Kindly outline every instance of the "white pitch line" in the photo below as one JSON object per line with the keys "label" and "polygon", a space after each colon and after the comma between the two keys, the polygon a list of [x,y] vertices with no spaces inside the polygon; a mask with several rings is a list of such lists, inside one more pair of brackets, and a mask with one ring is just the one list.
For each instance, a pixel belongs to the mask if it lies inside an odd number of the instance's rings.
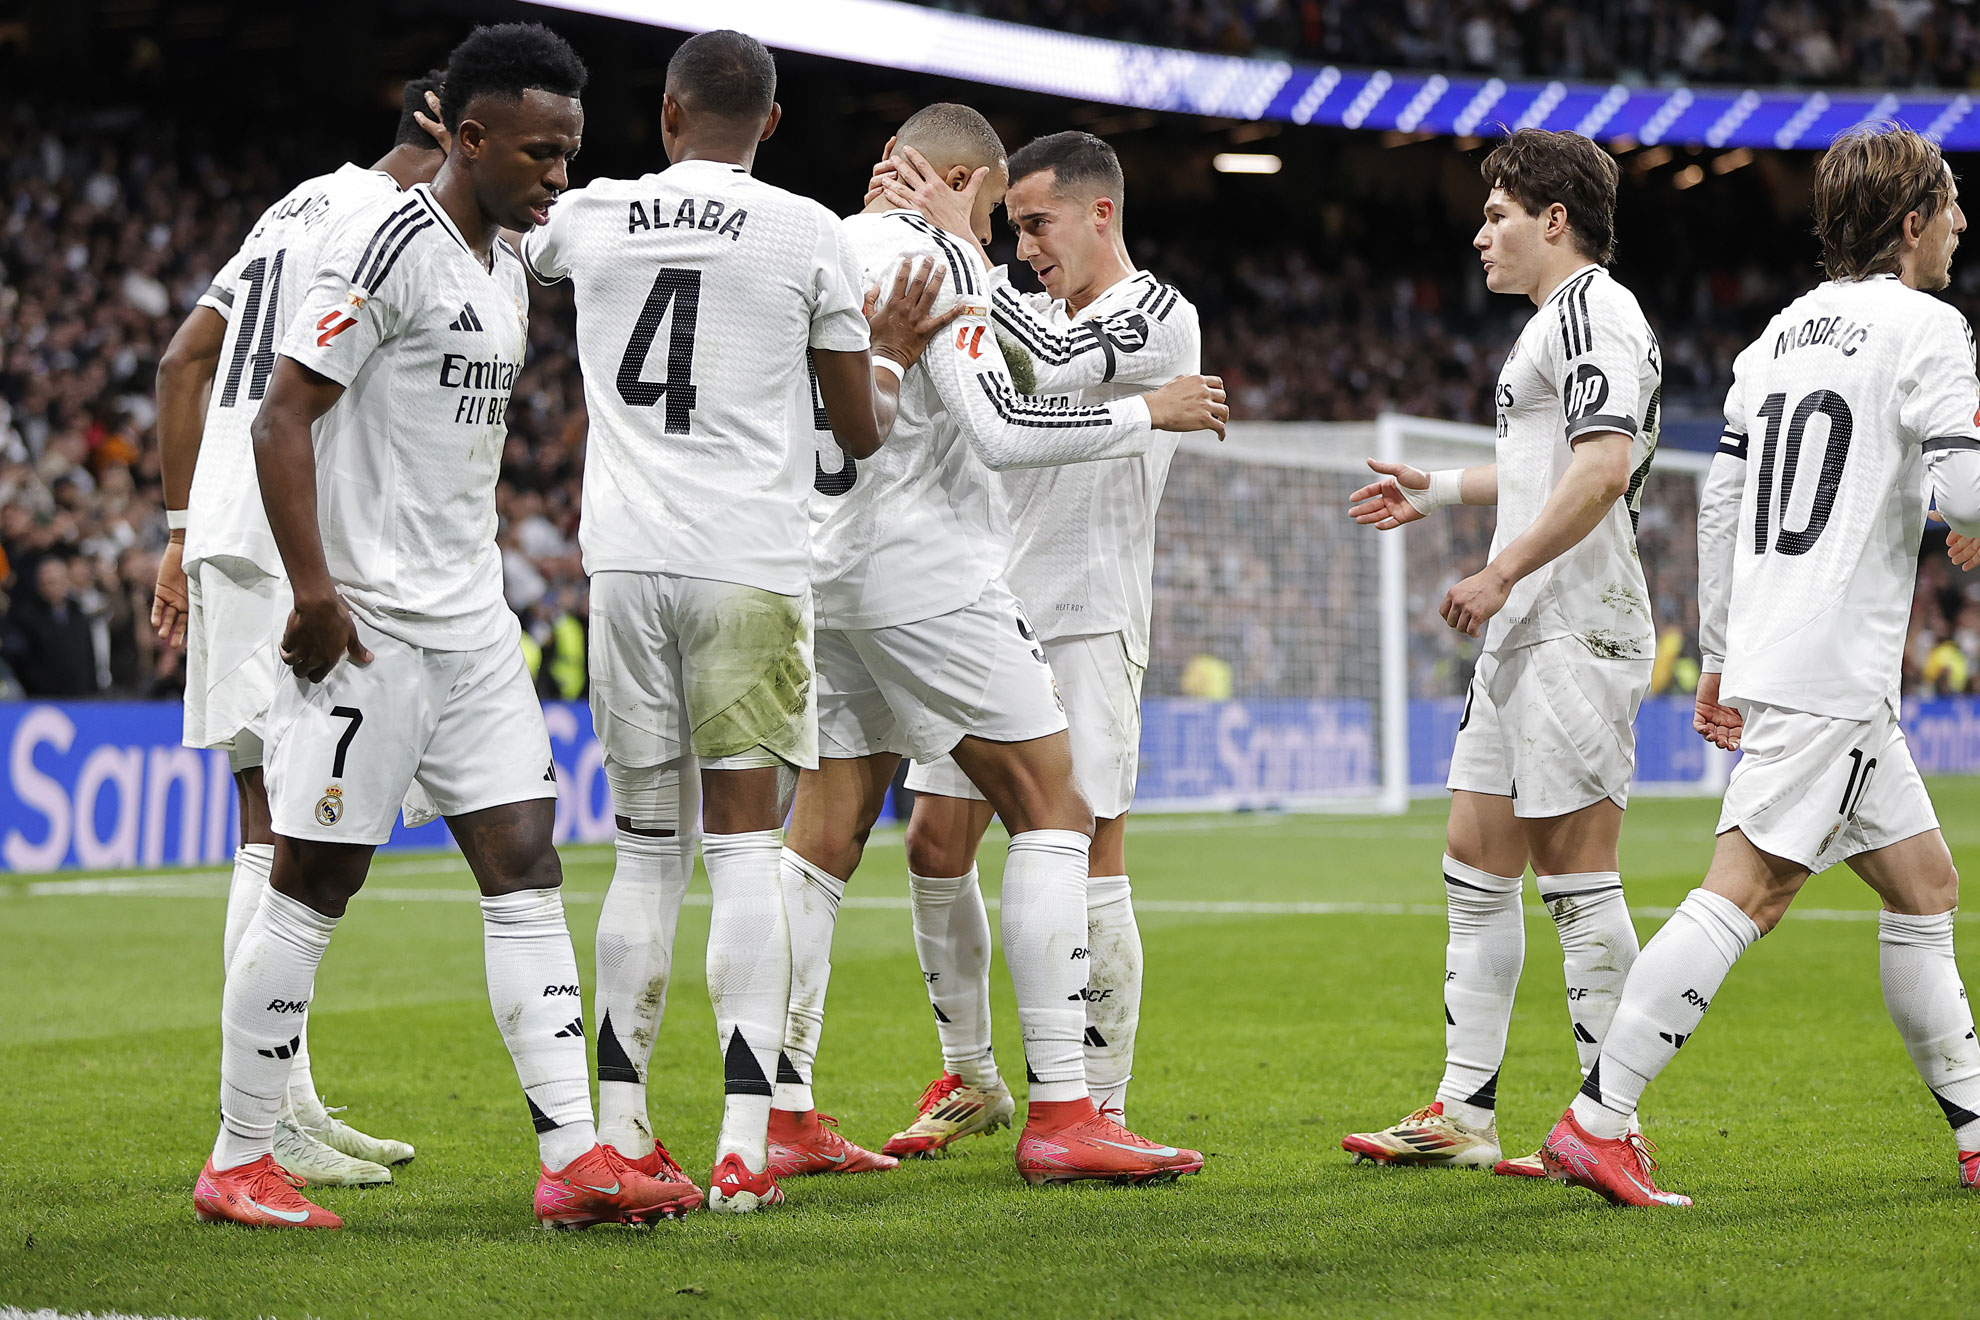
{"label": "white pitch line", "polygon": [[98,1312],[68,1313],[50,1309],[27,1310],[15,1307],[0,1305],[0,1320],[180,1320],[176,1317],[152,1317],[136,1316],[118,1312]]}
{"label": "white pitch line", "polygon": [[[1437,904],[1345,901],[1215,901],[1136,899],[1136,912],[1151,914],[1234,916],[1382,916],[1443,917],[1447,909]],[[224,873],[193,873],[165,878],[117,876],[65,881],[46,881],[0,889],[31,897],[127,897],[215,899],[226,896]],[[478,903],[480,895],[471,888],[429,889],[373,886],[361,891],[359,899],[403,903]],[[1791,918],[1837,922],[1875,922],[1879,912],[1868,909],[1791,908]],[[912,900],[903,896],[848,896],[841,901],[841,908],[887,911],[909,911]],[[603,893],[565,889],[565,904],[593,904],[602,901]],[[1633,916],[1666,920],[1676,911],[1672,907],[1630,906]],[[713,903],[710,893],[695,891],[684,896],[686,906],[707,907]],[[1527,917],[1546,915],[1543,904],[1526,904]],[[1957,913],[1956,921],[1980,921],[1980,911]],[[998,909],[1000,900],[986,896],[986,908]],[[11,1318],[0,1310],[0,1320]]]}

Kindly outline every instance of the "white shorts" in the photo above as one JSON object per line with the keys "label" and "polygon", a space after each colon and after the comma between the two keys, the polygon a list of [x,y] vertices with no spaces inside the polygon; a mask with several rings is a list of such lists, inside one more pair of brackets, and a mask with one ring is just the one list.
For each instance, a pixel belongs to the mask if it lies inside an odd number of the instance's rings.
{"label": "white shorts", "polygon": [[1888,710],[1868,721],[1847,720],[1750,703],[1739,703],[1744,719],[1740,758],[1732,770],[1717,831],[1739,830],[1761,851],[1796,862],[1815,874],[1845,859],[1939,828],[1937,817],[1894,712]]}
{"label": "white shorts", "polygon": [[787,764],[815,769],[818,743],[810,596],[783,596],[741,584],[667,574],[607,571],[591,578],[589,652],[590,704],[615,802],[623,808],[661,769],[692,753],[704,769],[745,769]]}
{"label": "white shorts", "polygon": [[1066,729],[1067,721],[1050,666],[1019,603],[1001,578],[994,578],[972,604],[933,618],[883,628],[860,630],[820,629],[818,645],[820,751],[828,759],[846,759],[888,752],[933,760],[946,754],[966,735],[999,742],[1027,741]]}
{"label": "white shorts", "polygon": [[188,602],[183,742],[187,747],[228,749],[235,772],[262,764],[262,728],[281,672],[275,641],[291,605],[285,579],[240,558],[202,560],[187,574]]}
{"label": "white shorts", "polygon": [[284,672],[270,708],[265,775],[274,832],[287,837],[374,846],[386,842],[408,790],[417,785],[439,814],[451,817],[514,802],[557,797],[545,720],[516,635],[474,652],[420,649],[358,622],[358,632],[375,659],[363,667],[342,660],[320,685]]}
{"label": "white shorts", "polygon": [[1549,818],[1570,814],[1607,798],[1625,807],[1634,768],[1633,720],[1648,689],[1654,661],[1597,657],[1575,637],[1564,637],[1479,657],[1454,747],[1447,788],[1512,797],[1516,817]]}
{"label": "white shorts", "polygon": [[[1043,647],[1063,698],[1070,737],[1075,782],[1098,820],[1120,817],[1131,809],[1137,778],[1141,721],[1140,698],[1144,668],[1129,657],[1124,634],[1116,632],[1046,640]],[[950,756],[915,762],[905,783],[912,792],[980,801],[984,798]]]}

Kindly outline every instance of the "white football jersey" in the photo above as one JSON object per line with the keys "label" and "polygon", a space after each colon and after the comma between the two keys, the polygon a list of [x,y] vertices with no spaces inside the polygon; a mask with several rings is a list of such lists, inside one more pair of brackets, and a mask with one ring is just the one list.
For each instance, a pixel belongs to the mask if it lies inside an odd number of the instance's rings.
{"label": "white football jersey", "polygon": [[[1121,632],[1133,661],[1148,664],[1156,515],[1180,434],[1157,433],[1144,456],[1011,474],[1003,478],[1015,540],[1008,578],[1041,637],[1050,638]],[[999,273],[992,310],[997,329],[1031,353],[1040,392],[1068,392],[1086,405],[1134,398],[1200,368],[1201,336],[1196,308],[1176,290],[1143,271],[1118,281],[1073,318],[1062,301],[1014,292]]]}
{"label": "white football jersey", "polygon": [[314,426],[319,524],[330,573],[353,611],[381,631],[419,647],[450,652],[477,649],[517,634],[518,624],[504,601],[494,498],[512,388],[524,362],[528,287],[519,259],[504,242],[495,243],[493,270],[483,266],[426,184],[355,210],[332,234],[281,352],[344,386],[347,391]]}
{"label": "white football jersey", "polygon": [[991,579],[1004,571],[1011,550],[998,474],[1043,464],[1084,462],[1146,452],[1150,434],[1146,405],[1137,401],[1081,406],[1069,398],[1018,395],[989,322],[988,274],[973,254],[913,211],[853,215],[842,222],[844,240],[861,264],[865,284],[888,290],[903,260],[934,259],[949,269],[939,309],[961,302],[965,312],[928,346],[900,384],[898,416],[889,437],[875,455],[854,461],[835,444],[821,406],[807,398],[819,428],[812,499],[814,588],[819,626],[840,629],[884,628],[949,613],[975,601]]}
{"label": "white football jersey", "polygon": [[1497,514],[1490,554],[1495,557],[1534,523],[1572,461],[1574,440],[1593,433],[1614,432],[1629,436],[1632,476],[1626,493],[1581,542],[1521,580],[1486,628],[1484,650],[1501,651],[1563,637],[1575,637],[1601,658],[1649,658],[1655,655],[1655,634],[1635,534],[1644,484],[1656,445],[1660,419],[1661,360],[1657,342],[1633,295],[1596,264],[1570,274],[1528,320],[1497,380]]}
{"label": "white football jersey", "polygon": [[241,246],[198,301],[229,319],[204,418],[202,437],[190,493],[184,561],[187,568],[207,558],[231,557],[246,560],[269,575],[281,576],[284,568],[269,530],[258,484],[250,431],[284,337],[319,266],[322,245],[339,221],[367,202],[399,195],[399,185],[389,174],[347,163],[332,173],[306,180],[263,213]]}
{"label": "white football jersey", "polygon": [[1726,427],[1699,516],[1701,645],[1707,671],[1723,667],[1721,697],[1839,718],[1867,720],[1899,698],[1902,656],[1927,510],[1936,492],[1956,525],[1980,484],[1980,394],[1970,329],[1956,308],[1887,274],[1861,280],[1824,282],[1789,305],[1737,359],[1726,405]]}
{"label": "white football jersey", "polygon": [[857,262],[841,248],[837,218],[819,204],[757,180],[739,166],[708,161],[686,161],[634,180],[599,180],[566,193],[522,247],[530,272],[542,282],[573,279],[589,427],[580,540],[585,570],[659,572],[734,582],[785,595],[800,595],[809,587],[808,494],[813,473],[806,420],[794,403],[806,393],[807,348],[851,352],[868,346]]}

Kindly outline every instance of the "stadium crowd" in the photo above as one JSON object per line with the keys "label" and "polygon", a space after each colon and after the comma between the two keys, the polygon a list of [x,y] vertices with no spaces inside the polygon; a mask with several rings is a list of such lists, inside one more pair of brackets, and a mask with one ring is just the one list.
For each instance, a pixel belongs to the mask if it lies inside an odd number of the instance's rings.
{"label": "stadium crowd", "polygon": [[[152,401],[154,370],[175,328],[261,210],[305,171],[249,152],[221,159],[187,147],[168,122],[132,115],[54,122],[19,104],[0,117],[0,695],[148,697],[179,690],[182,657],[156,645],[148,620],[158,554],[166,542]],[[1187,292],[1202,310],[1205,367],[1226,375],[1238,419],[1364,420],[1385,409],[1471,421],[1492,419],[1491,384],[1518,324],[1518,308],[1486,300],[1473,277],[1446,280],[1363,249],[1355,233],[1327,263],[1294,241],[1214,247],[1159,233],[1151,221],[1134,239],[1139,259]],[[1370,639],[1341,624],[1374,574],[1373,546],[1347,522],[1342,477],[1264,469],[1182,455],[1162,515],[1150,694],[1293,696],[1359,694],[1373,672]],[[586,586],[575,545],[587,425],[567,292],[535,290],[529,364],[516,388],[498,502],[507,597],[521,617],[544,695],[581,696]],[[1709,412],[1742,338],[1739,311],[1781,304],[1797,272],[1756,270],[1736,274],[1701,271],[1662,300],[1667,323],[1700,328],[1665,336],[1667,403]],[[1694,491],[1688,478],[1665,478],[1649,487],[1640,531],[1657,617],[1670,631],[1670,681],[1682,685],[1695,645]],[[1980,691],[1980,588],[1928,554],[1914,618],[1908,688],[1919,691]],[[1414,612],[1416,692],[1458,692],[1468,677],[1469,646],[1438,623],[1428,599]],[[1442,549],[1411,579],[1414,593],[1484,557],[1489,521],[1459,514]],[[1980,291],[1978,267],[1962,286],[1962,303]]]}
{"label": "stadium crowd", "polygon": [[1975,87],[1980,72],[1980,17],[1972,3],[1925,0],[1598,0],[1570,5],[1528,0],[1408,0],[1391,6],[1327,0],[921,0],[948,9],[1069,32],[1217,53],[1271,55],[1332,63],[1466,71],[1521,77],[1891,86]]}

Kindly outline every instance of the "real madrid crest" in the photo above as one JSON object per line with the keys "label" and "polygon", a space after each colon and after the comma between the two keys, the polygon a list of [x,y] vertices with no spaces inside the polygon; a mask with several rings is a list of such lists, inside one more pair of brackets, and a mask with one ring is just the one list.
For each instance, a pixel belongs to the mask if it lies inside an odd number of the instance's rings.
{"label": "real madrid crest", "polygon": [[1818,856],[1824,854],[1835,841],[1844,825],[1839,822],[1830,830],[1818,849]]}
{"label": "real madrid crest", "polygon": [[342,791],[339,786],[331,785],[317,803],[315,809],[315,816],[319,824],[328,827],[336,825],[341,817],[343,808],[342,799]]}

